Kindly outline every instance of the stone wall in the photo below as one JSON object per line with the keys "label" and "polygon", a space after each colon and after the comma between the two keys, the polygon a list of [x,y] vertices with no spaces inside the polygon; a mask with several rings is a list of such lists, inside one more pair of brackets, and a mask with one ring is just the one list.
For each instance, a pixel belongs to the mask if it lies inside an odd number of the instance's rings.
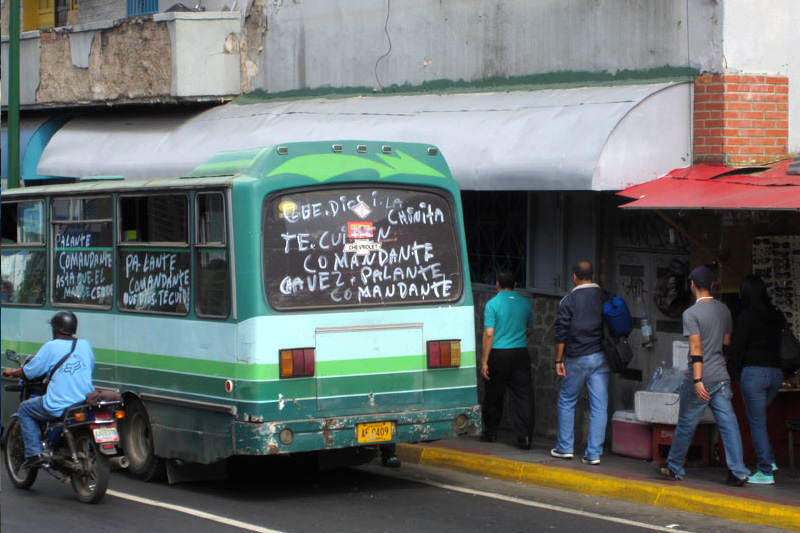
{"label": "stone wall", "polygon": [[[534,294],[521,290],[520,292],[531,300],[534,313],[534,324],[533,333],[529,339],[528,347],[531,359],[535,405],[535,426],[534,431],[537,436],[554,440],[557,432],[557,399],[560,380],[554,370],[554,342],[553,327],[560,297]],[[482,349],[481,342],[483,327],[483,313],[486,302],[495,295],[495,290],[485,286],[473,286],[475,314],[477,357],[479,370]],[[576,424],[575,441],[577,450],[584,442],[588,427],[588,398],[584,390],[578,402],[575,415]],[[507,415],[509,408],[505,408],[501,428],[510,429],[510,421]],[[478,380],[479,400],[483,400],[483,380],[479,376]]]}
{"label": "stone wall", "polygon": [[0,35],[5,36],[9,34],[9,4],[8,0],[4,0],[0,5]]}
{"label": "stone wall", "polygon": [[241,93],[247,93],[259,87],[254,85],[254,81],[258,81],[258,77],[260,70],[261,58],[264,47],[263,43],[264,35],[267,30],[267,24],[266,9],[262,0],[254,0],[244,21],[240,48],[241,54]]}
{"label": "stone wall", "polygon": [[88,67],[76,66],[71,50],[71,33],[63,30],[42,30],[40,37],[41,54],[40,61],[40,85],[36,96],[37,102],[56,103],[71,103],[95,101],[120,101],[170,95],[171,89],[172,65],[170,37],[166,24],[135,17],[109,29],[95,31],[89,50]]}

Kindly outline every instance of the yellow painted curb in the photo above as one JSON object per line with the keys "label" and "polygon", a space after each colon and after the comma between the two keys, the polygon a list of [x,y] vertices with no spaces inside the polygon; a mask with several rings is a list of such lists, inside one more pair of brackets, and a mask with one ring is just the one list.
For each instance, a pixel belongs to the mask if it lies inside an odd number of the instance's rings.
{"label": "yellow painted curb", "polygon": [[399,443],[397,453],[402,460],[413,463],[454,469],[486,476],[571,491],[719,517],[730,520],[753,523],[800,531],[800,506],[796,507],[689,488],[684,486],[618,478],[611,476],[536,463],[517,461],[441,448]]}

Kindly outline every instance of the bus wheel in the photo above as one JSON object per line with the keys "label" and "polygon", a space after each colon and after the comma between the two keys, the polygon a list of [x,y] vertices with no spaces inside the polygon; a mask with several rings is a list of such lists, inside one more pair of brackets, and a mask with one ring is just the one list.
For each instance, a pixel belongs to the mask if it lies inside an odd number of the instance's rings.
{"label": "bus wheel", "polygon": [[125,407],[126,415],[121,427],[122,447],[129,462],[128,470],[134,477],[146,481],[150,481],[163,478],[165,473],[165,467],[163,459],[155,455],[151,427],[147,412],[143,404],[137,400],[126,401]]}

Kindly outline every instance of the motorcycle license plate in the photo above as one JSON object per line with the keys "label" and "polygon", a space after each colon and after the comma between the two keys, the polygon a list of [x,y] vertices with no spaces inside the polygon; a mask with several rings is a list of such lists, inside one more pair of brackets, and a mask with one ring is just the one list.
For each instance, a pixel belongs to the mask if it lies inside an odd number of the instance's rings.
{"label": "motorcycle license plate", "polygon": [[104,443],[113,442],[115,443],[119,441],[119,438],[117,430],[115,427],[109,427],[105,428],[97,428],[93,429],[94,438],[96,443]]}
{"label": "motorcycle license plate", "polygon": [[358,443],[367,443],[391,441],[392,435],[392,422],[378,422],[376,423],[363,423],[357,425],[357,439]]}

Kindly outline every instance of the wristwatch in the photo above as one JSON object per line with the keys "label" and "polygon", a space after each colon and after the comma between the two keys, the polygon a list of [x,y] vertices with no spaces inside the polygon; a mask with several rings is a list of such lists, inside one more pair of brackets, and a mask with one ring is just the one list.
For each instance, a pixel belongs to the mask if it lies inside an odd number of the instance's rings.
{"label": "wristwatch", "polygon": [[702,378],[695,378],[693,381],[694,384],[702,382]]}

